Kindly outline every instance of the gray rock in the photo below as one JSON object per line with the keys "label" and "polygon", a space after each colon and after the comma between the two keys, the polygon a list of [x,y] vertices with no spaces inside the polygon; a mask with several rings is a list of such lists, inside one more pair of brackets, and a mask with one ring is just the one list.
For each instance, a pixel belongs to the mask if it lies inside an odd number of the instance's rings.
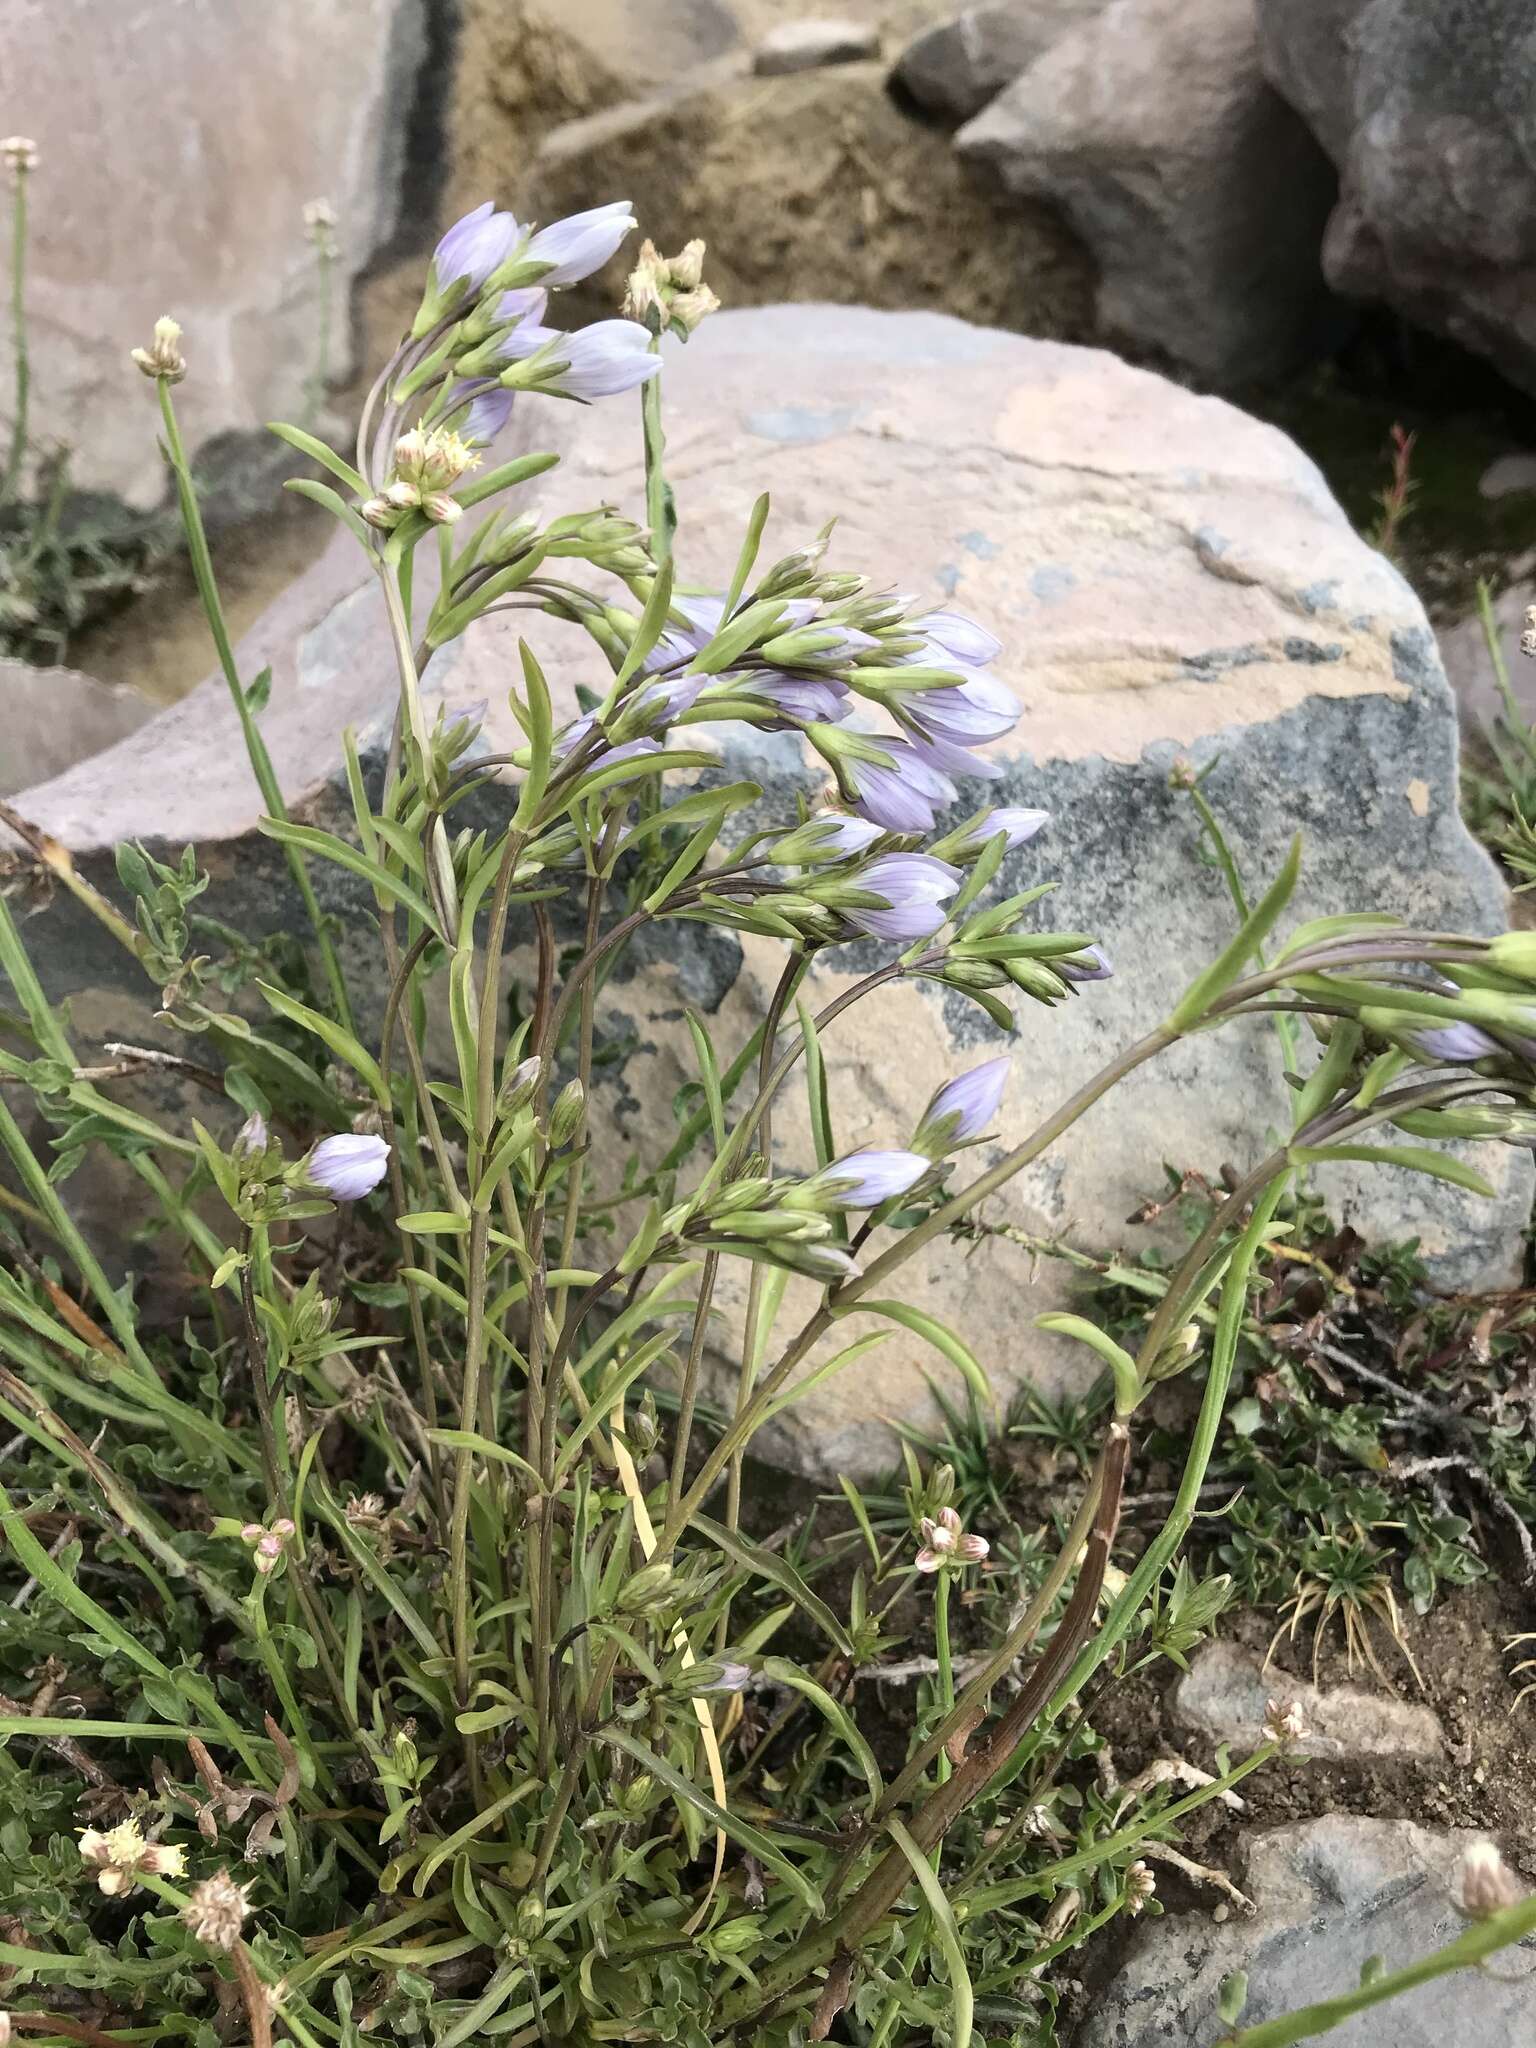
{"label": "gray rock", "polygon": [[[669,469],[680,509],[680,573],[696,587],[724,584],[756,492],[774,490],[765,561],[840,513],[835,558],[929,600],[949,599],[996,630],[1024,718],[996,755],[995,799],[1049,808],[1053,827],[1007,862],[1009,888],[1055,880],[1050,922],[1102,935],[1118,972],[1059,1011],[1028,1011],[1002,1134],[1014,1140],[1165,1014],[1179,991],[1232,933],[1221,881],[1197,857],[1195,819],[1168,781],[1176,758],[1221,762],[1208,785],[1251,884],[1274,871],[1298,828],[1309,850],[1295,918],[1370,906],[1439,927],[1502,928],[1504,893],[1458,817],[1453,707],[1420,606],[1402,579],[1356,537],[1313,466],[1276,430],[1103,354],[971,327],[940,316],[797,305],[715,316],[684,349],[667,345]],[[1161,1163],[1253,1162],[1286,1109],[1271,1034],[1257,1023],[1193,1039],[1139,1072],[988,1208],[994,1221],[1107,1246],[1161,1178]],[[110,844],[125,835],[196,844],[215,878],[208,908],[261,930],[300,925],[276,849],[253,833],[258,808],[222,682],[213,681],[106,756],[29,793],[22,805],[110,888]],[[347,722],[376,750],[392,716],[393,686],[379,599],[344,535],[242,643],[242,668],[275,670],[264,731],[283,784],[319,819],[346,817],[335,734]],[[781,962],[770,941],[724,938],[704,948],[689,925],[610,984],[613,1029],[633,1031],[623,1071],[605,1070],[602,1115],[649,1156],[671,1139],[673,1096],[693,1072],[681,1004],[702,1007],[725,1046],[754,1029]],[[827,1034],[840,1138],[850,1146],[904,1138],[936,1084],[999,1042],[979,1011],[900,982]],[[1330,1198],[1371,1235],[1417,1235],[1452,1285],[1500,1285],[1515,1271],[1532,1185],[1528,1159],[1490,1146],[1475,1155],[1500,1190],[1491,1205],[1393,1173],[1329,1181]],[[962,1327],[1003,1393],[1026,1374],[1081,1384],[1085,1364],[1019,1334],[1066,1286],[1005,1242],[914,1263],[912,1297]],[[889,1454],[879,1417],[927,1412],[924,1355],[893,1343],[789,1413],[780,1451],[816,1472],[877,1467]],[[640,441],[631,407],[528,405],[513,431],[565,454],[533,499],[543,511],[642,503]],[[492,617],[426,671],[429,690],[490,701],[489,744],[515,743],[505,684],[526,631],[565,709],[594,677],[585,642],[536,613]],[[144,996],[108,943],[62,900],[29,927],[44,976],[106,1035],[126,1036]],[[797,741],[726,731],[726,766],[767,786],[764,810],[812,784]],[[379,966],[364,894],[341,869],[322,869],[359,972],[378,998]],[[818,969],[811,997],[824,1001],[878,957],[871,944]],[[799,1103],[785,1103],[774,1137],[786,1164],[811,1156]],[[739,1314],[736,1275],[717,1299]]]}
{"label": "gray rock", "polygon": [[[1482,618],[1474,613],[1442,628],[1439,636],[1443,661],[1465,725],[1489,732],[1505,706]],[[1536,600],[1535,564],[1493,600],[1492,610],[1499,655],[1518,708],[1527,722],[1536,722],[1536,663],[1521,653],[1525,613]]]}
{"label": "gray rock", "polygon": [[780,75],[876,58],[880,52],[879,31],[871,25],[843,19],[815,18],[776,25],[758,43],[753,56],[753,70],[760,76]]}
{"label": "gray rock", "polygon": [[1503,497],[1536,491],[1536,452],[1514,452],[1498,457],[1485,469],[1478,482],[1479,495],[1494,501]]}
{"label": "gray rock", "polygon": [[1100,11],[1107,0],[999,0],[999,4],[971,7],[952,19],[920,32],[906,47],[893,69],[892,83],[901,95],[928,115],[956,125],[969,119],[1012,82],[1066,30]]}
{"label": "gray rock", "polygon": [[1257,1653],[1217,1640],[1205,1646],[1176,1684],[1172,1703],[1180,1721],[1211,1740],[1252,1750],[1263,1738],[1267,1703],[1273,1698],[1296,1705],[1308,1731],[1295,1745],[1297,1755],[1354,1760],[1378,1755],[1425,1760],[1442,1754],[1444,1743],[1439,1719],[1429,1707],[1409,1700],[1369,1693],[1349,1684],[1324,1690],[1265,1665]]}
{"label": "gray rock", "polygon": [[1341,189],[1322,252],[1326,276],[1341,293],[1394,305],[1405,316],[1491,358],[1508,377],[1536,390],[1536,102],[1529,88],[1536,36],[1529,0],[1465,0],[1436,6],[1421,0],[1258,0],[1266,75],[1307,120],[1338,168]]}
{"label": "gray rock", "polygon": [[350,369],[349,287],[396,226],[410,100],[424,42],[424,0],[240,0],[168,10],[156,0],[22,2],[0,9],[0,78],[5,79],[6,125],[33,136],[41,155],[29,189],[32,238],[28,293],[34,357],[33,429],[39,438],[70,444],[72,483],[148,506],[165,490],[153,398],[127,360],[167,311],[182,323],[191,373],[176,395],[185,436],[194,450],[223,432],[254,430],[273,415],[295,416],[315,364],[317,310],[315,263],[302,218],[305,202],[324,196],[336,212],[339,255],[333,274],[333,373]]}
{"label": "gray rock", "polygon": [[[1141,1924],[1120,1971],[1099,1995],[1076,2037],[1075,2048],[1201,2048],[1223,2037],[1217,2002],[1223,1977],[1240,1970],[1249,1974],[1243,2025],[1253,2026],[1358,1986],[1362,1966],[1379,1956],[1390,1970],[1407,1964],[1454,1939],[1465,1927],[1450,1901],[1455,1865],[1471,1834],[1425,1830],[1409,1822],[1338,1815],[1267,1833],[1250,1842],[1244,1888],[1257,1906],[1255,1917],[1216,1924],[1196,1914],[1169,1915]],[[1326,2035],[1332,2048],[1483,2048],[1486,2043],[1527,2041],[1536,2022],[1536,1937],[1530,1937],[1491,1970],[1458,1970],[1354,2017]]]}
{"label": "gray rock", "polygon": [[1098,313],[1104,333],[1156,351],[1219,387],[1280,374],[1315,352],[1332,319],[1317,255],[1335,184],[1327,159],[1304,125],[1263,81],[1251,0],[1116,0],[1062,36],[957,136],[961,154],[992,168],[1010,192],[1054,199],[1100,263]]}
{"label": "gray rock", "polygon": [[156,706],[136,692],[107,685],[79,671],[62,667],[39,668],[20,661],[0,659],[0,798],[49,779],[128,736],[153,716]]}

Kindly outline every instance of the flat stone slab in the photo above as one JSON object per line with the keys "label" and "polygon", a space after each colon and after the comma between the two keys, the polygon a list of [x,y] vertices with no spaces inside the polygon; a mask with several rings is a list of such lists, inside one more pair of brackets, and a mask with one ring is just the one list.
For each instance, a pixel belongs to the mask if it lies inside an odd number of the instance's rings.
{"label": "flat stone slab", "polygon": [[0,659],[0,798],[57,775],[128,736],[151,718],[156,706],[136,691],[112,686],[67,667],[39,667],[18,660]]}
{"label": "flat stone slab", "polygon": [[[1100,935],[1117,972],[1053,1012],[1025,1005],[1000,1140],[1018,1138],[1167,1013],[1183,986],[1230,938],[1234,918],[1220,878],[1199,859],[1196,818],[1168,780],[1175,761],[1218,762],[1206,785],[1251,888],[1273,875],[1298,829],[1307,845],[1294,919],[1370,907],[1440,928],[1503,929],[1504,890],[1458,817],[1454,708],[1421,607],[1399,575],[1356,536],[1313,465],[1278,431],[1108,355],[972,327],[942,316],[805,305],[718,315],[667,357],[667,430],[685,584],[722,588],[760,489],[774,495],[764,564],[839,515],[832,559],[933,603],[950,602],[997,633],[1022,720],[991,752],[1003,779],[965,787],[960,815],[987,800],[1047,808],[1053,824],[1004,864],[1006,889],[1054,882],[1047,922]],[[1162,1163],[1249,1165],[1287,1114],[1272,1032],[1257,1022],[1191,1040],[1140,1071],[987,1208],[988,1220],[1100,1247],[1121,1242],[1125,1218],[1161,1184]],[[254,832],[259,807],[223,682],[215,679],[107,755],[28,793],[21,806],[110,887],[114,840],[195,841],[214,878],[208,909],[258,930],[302,927],[278,851]],[[396,692],[379,598],[354,544],[344,534],[241,643],[243,672],[275,671],[263,729],[284,787],[322,822],[348,818],[336,735],[345,723],[382,748]],[[649,1157],[671,1142],[673,1097],[694,1072],[682,1006],[702,1009],[723,1046],[739,1045],[759,1021],[781,962],[775,945],[692,927],[659,931],[608,989],[608,1028],[633,1042],[622,1066],[602,1069],[603,1113]],[[826,1037],[841,1145],[902,1143],[935,1086],[1001,1047],[973,1006],[902,983],[849,1013]],[[1499,1191],[1490,1203],[1398,1173],[1329,1173],[1334,1210],[1373,1237],[1417,1236],[1447,1284],[1484,1288],[1513,1277],[1531,1197],[1530,1160],[1506,1147],[1472,1153]],[[1067,1287],[1011,1243],[992,1238],[913,1262],[913,1297],[963,1329],[1003,1395],[1024,1376],[1080,1385],[1089,1366],[1028,1327]],[[815,1472],[879,1467],[890,1455],[882,1418],[924,1415],[936,1359],[903,1336],[787,1413],[779,1450]],[[560,449],[565,463],[527,495],[546,514],[612,502],[639,514],[643,465],[635,408],[520,402],[512,441]],[[518,743],[505,696],[525,631],[566,710],[604,671],[581,635],[534,612],[487,619],[427,669],[427,691],[489,702],[488,743]],[[142,986],[106,940],[62,901],[30,930],[46,980],[118,1036],[143,1007]],[[765,817],[819,782],[795,736],[720,732],[725,769],[765,785]],[[366,895],[343,870],[319,867],[315,878],[344,919],[361,986],[378,991],[381,974]],[[810,994],[818,1008],[887,955],[870,941],[818,962]],[[799,1099],[787,1090],[774,1141],[786,1168],[812,1156]]]}
{"label": "flat stone slab", "polygon": [[[1256,1915],[1219,1924],[1196,1914],[1172,1914],[1142,1923],[1121,1966],[1076,2036],[1075,2048],[1206,2048],[1225,2036],[1217,2005],[1223,1978],[1241,1969],[1249,1976],[1242,2024],[1250,2027],[1358,1986],[1362,1966],[1378,1956],[1390,1971],[1454,1940],[1464,1927],[1451,1902],[1455,1865],[1472,1834],[1424,1830],[1409,1822],[1338,1815],[1262,1835],[1250,1843],[1243,1887],[1257,1907]],[[1456,1971],[1345,2022],[1326,2036],[1330,2048],[1512,2048],[1536,2038],[1536,1936],[1482,1968]]]}
{"label": "flat stone slab", "polygon": [[1175,1686],[1173,1703],[1178,1719],[1214,1742],[1230,1743],[1239,1751],[1256,1747],[1263,1738],[1266,1704],[1272,1698],[1296,1704],[1308,1732],[1293,1746],[1298,1755],[1342,1760],[1382,1756],[1430,1760],[1443,1753],[1444,1739],[1439,1719],[1429,1707],[1407,1699],[1380,1696],[1350,1685],[1322,1689],[1264,1664],[1256,1653],[1218,1640],[1201,1649]]}

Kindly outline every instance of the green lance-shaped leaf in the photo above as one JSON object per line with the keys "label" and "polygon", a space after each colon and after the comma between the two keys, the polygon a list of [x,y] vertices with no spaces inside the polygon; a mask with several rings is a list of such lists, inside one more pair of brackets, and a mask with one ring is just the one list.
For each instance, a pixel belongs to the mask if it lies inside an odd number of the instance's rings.
{"label": "green lance-shaped leaf", "polygon": [[1132,1413],[1140,1401],[1143,1390],[1135,1362],[1127,1352],[1106,1333],[1084,1318],[1069,1313],[1051,1313],[1035,1318],[1035,1327],[1081,1341],[1096,1352],[1110,1368],[1114,1378],[1116,1414],[1123,1416]]}
{"label": "green lance-shaped leaf", "polygon": [[382,1073],[375,1059],[352,1034],[332,1019],[317,1012],[272,985],[258,981],[258,988],[270,1007],[279,1015],[300,1026],[321,1040],[336,1057],[358,1074],[381,1104],[387,1104],[388,1096]]}
{"label": "green lance-shaped leaf", "polygon": [[1299,834],[1293,840],[1281,872],[1232,941],[1206,970],[1195,979],[1168,1019],[1168,1029],[1178,1033],[1187,1032],[1203,1019],[1214,1001],[1235,982],[1281,916],[1294,891],[1300,870],[1301,840]]}
{"label": "green lance-shaped leaf", "polygon": [[1491,1198],[1495,1191],[1485,1177],[1454,1157],[1420,1146],[1376,1146],[1365,1144],[1310,1146],[1292,1146],[1288,1155],[1297,1165],[1319,1165],[1348,1162],[1402,1167],[1468,1190],[1481,1196]]}
{"label": "green lance-shaped leaf", "polygon": [[283,422],[268,422],[268,430],[276,436],[332,473],[358,496],[366,497],[370,492],[365,478],[324,442],[300,428]]}
{"label": "green lance-shaped leaf", "polygon": [[700,1513],[691,1518],[690,1526],[721,1550],[742,1570],[773,1585],[796,1603],[845,1657],[856,1654],[852,1640],[827,1603],[815,1594],[798,1572],[784,1559],[738,1532],[715,1522]]}
{"label": "green lance-shaped leaf", "polygon": [[938,1318],[908,1304],[891,1300],[858,1300],[847,1312],[879,1315],[897,1323],[932,1346],[959,1371],[979,1403],[987,1407],[995,1407],[995,1394],[987,1373],[975,1355],[957,1334]]}
{"label": "green lance-shaped leaf", "polygon": [[928,1860],[902,1823],[892,1817],[884,1823],[887,1831],[908,1862],[933,1918],[935,1937],[944,1956],[950,1984],[952,2003],[948,2031],[951,2048],[970,2048],[975,1998],[951,1904]]}
{"label": "green lance-shaped leaf", "polygon": [[759,1668],[763,1675],[802,1695],[817,1709],[839,1735],[864,1778],[870,1794],[868,1811],[873,1816],[883,1795],[883,1781],[873,1752],[848,1711],[819,1684],[790,1660],[772,1657],[763,1660]]}

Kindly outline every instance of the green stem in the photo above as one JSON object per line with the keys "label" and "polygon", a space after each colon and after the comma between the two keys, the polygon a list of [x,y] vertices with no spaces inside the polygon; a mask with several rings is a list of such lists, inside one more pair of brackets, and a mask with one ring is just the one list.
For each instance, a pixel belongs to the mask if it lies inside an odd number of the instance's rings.
{"label": "green stem", "polygon": [[27,237],[27,168],[16,166],[12,217],[11,305],[14,358],[14,408],[8,456],[0,493],[0,503],[10,498],[17,490],[27,445],[30,378],[30,368],[25,308],[25,284]]}
{"label": "green stem", "polygon": [[[172,403],[170,382],[164,376],[156,381],[166,438],[166,454],[175,478],[179,505],[194,576],[222,670],[239,720],[248,755],[268,816],[285,821],[289,813],[235,661],[192,474]],[[283,848],[288,866],[312,926],[338,1020],[355,1036],[355,1026],[339,960],[314,892],[304,855],[291,845]]]}
{"label": "green stem", "polygon": [[[954,1708],[954,1685],[949,1620],[950,1571],[941,1565],[935,1588],[935,1654],[938,1667],[937,1689],[940,1720],[947,1718]],[[941,1749],[937,1761],[938,1779],[941,1784],[947,1782],[953,1770],[948,1752]]]}
{"label": "green stem", "polygon": [[[647,514],[652,555],[659,567],[671,558],[675,512],[664,472],[663,461],[666,443],[662,425],[660,378],[653,375],[642,388],[642,417],[645,453]],[[660,336],[652,336],[651,352],[660,353]]]}
{"label": "green stem", "polygon": [[1287,2048],[1334,2029],[1354,2015],[1453,1971],[1477,1966],[1502,1949],[1536,1932],[1536,1896],[1523,1900],[1470,1927],[1450,1943],[1426,1957],[1340,1995],[1317,2002],[1229,2037],[1224,2048]]}
{"label": "green stem", "polygon": [[[1199,782],[1195,781],[1189,787],[1188,792],[1227,887],[1240,926],[1247,924],[1251,912],[1241,875],[1221,825]],[[1279,1042],[1285,1071],[1297,1071],[1297,1035],[1293,1018],[1283,1010],[1273,1013],[1274,1028]],[[1267,964],[1261,949],[1255,956],[1260,969]]]}

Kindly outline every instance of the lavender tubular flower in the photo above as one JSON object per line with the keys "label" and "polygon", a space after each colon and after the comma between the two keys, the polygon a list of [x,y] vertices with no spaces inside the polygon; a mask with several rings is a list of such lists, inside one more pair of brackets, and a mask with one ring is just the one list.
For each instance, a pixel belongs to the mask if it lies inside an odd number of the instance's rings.
{"label": "lavender tubular flower", "polygon": [[830,888],[820,897],[839,910],[849,924],[872,936],[899,941],[928,937],[945,923],[944,902],[958,890],[962,877],[959,870],[923,854],[894,853],[878,857],[853,877],[847,887],[858,895],[880,899],[875,904],[837,901]]}
{"label": "lavender tubular flower", "polygon": [[944,1084],[932,1097],[911,1142],[913,1150],[937,1160],[956,1147],[975,1142],[995,1119],[1007,1084],[1011,1063],[1007,1056],[999,1056]]}
{"label": "lavender tubular flower", "polygon": [[471,397],[473,385],[459,384],[450,398],[448,414],[451,418],[455,401],[461,404],[468,399],[468,408],[458,430],[464,442],[478,447],[488,446],[505,428],[511,417],[515,394],[496,385],[481,389]]}
{"label": "lavender tubular flower", "polygon": [[809,736],[823,756],[833,762],[857,813],[893,832],[924,835],[933,829],[937,806],[953,801],[957,791],[948,777],[930,765],[906,742],[882,735],[876,743],[863,738],[855,747],[843,744],[836,728],[820,723],[807,729]]}
{"label": "lavender tubular flower", "polygon": [[460,287],[478,291],[511,253],[520,234],[513,215],[497,211],[488,200],[453,224],[440,239],[432,259],[432,270],[438,293],[446,294]]}
{"label": "lavender tubular flower", "polygon": [[872,1210],[911,1191],[930,1169],[931,1161],[913,1151],[868,1149],[854,1152],[832,1163],[783,1195],[781,1204],[788,1208],[802,1207],[817,1210]]}
{"label": "lavender tubular flower", "polygon": [[305,1170],[307,1180],[312,1186],[337,1201],[354,1201],[366,1196],[383,1179],[390,1149],[381,1137],[366,1134],[344,1133],[321,1140],[310,1153]]}
{"label": "lavender tubular flower", "polygon": [[540,275],[539,282],[550,289],[578,283],[603,266],[616,252],[635,224],[631,201],[623,200],[585,211],[551,224],[534,235],[526,252],[526,261],[550,267]]}
{"label": "lavender tubular flower", "polygon": [[767,730],[793,730],[810,723],[836,723],[848,715],[848,687],[834,677],[792,676],[773,670],[733,672],[721,678],[722,694],[763,704],[766,714],[759,722]]}
{"label": "lavender tubular flower", "polygon": [[947,777],[975,777],[988,780],[1000,779],[1004,771],[1000,765],[970,752],[950,741],[933,738],[913,738],[912,751],[926,767]]}
{"label": "lavender tubular flower", "polygon": [[660,372],[661,358],[651,351],[649,334],[636,322],[610,319],[567,334],[526,324],[514,329],[505,344],[516,360],[501,376],[508,388],[528,388],[551,395],[585,402],[630,391]]}
{"label": "lavender tubular flower", "polygon": [[979,674],[955,686],[914,692],[902,700],[901,716],[926,738],[947,741],[963,746],[975,746],[1000,737],[1010,731],[1020,716],[1020,707],[1012,690],[996,679]]}

